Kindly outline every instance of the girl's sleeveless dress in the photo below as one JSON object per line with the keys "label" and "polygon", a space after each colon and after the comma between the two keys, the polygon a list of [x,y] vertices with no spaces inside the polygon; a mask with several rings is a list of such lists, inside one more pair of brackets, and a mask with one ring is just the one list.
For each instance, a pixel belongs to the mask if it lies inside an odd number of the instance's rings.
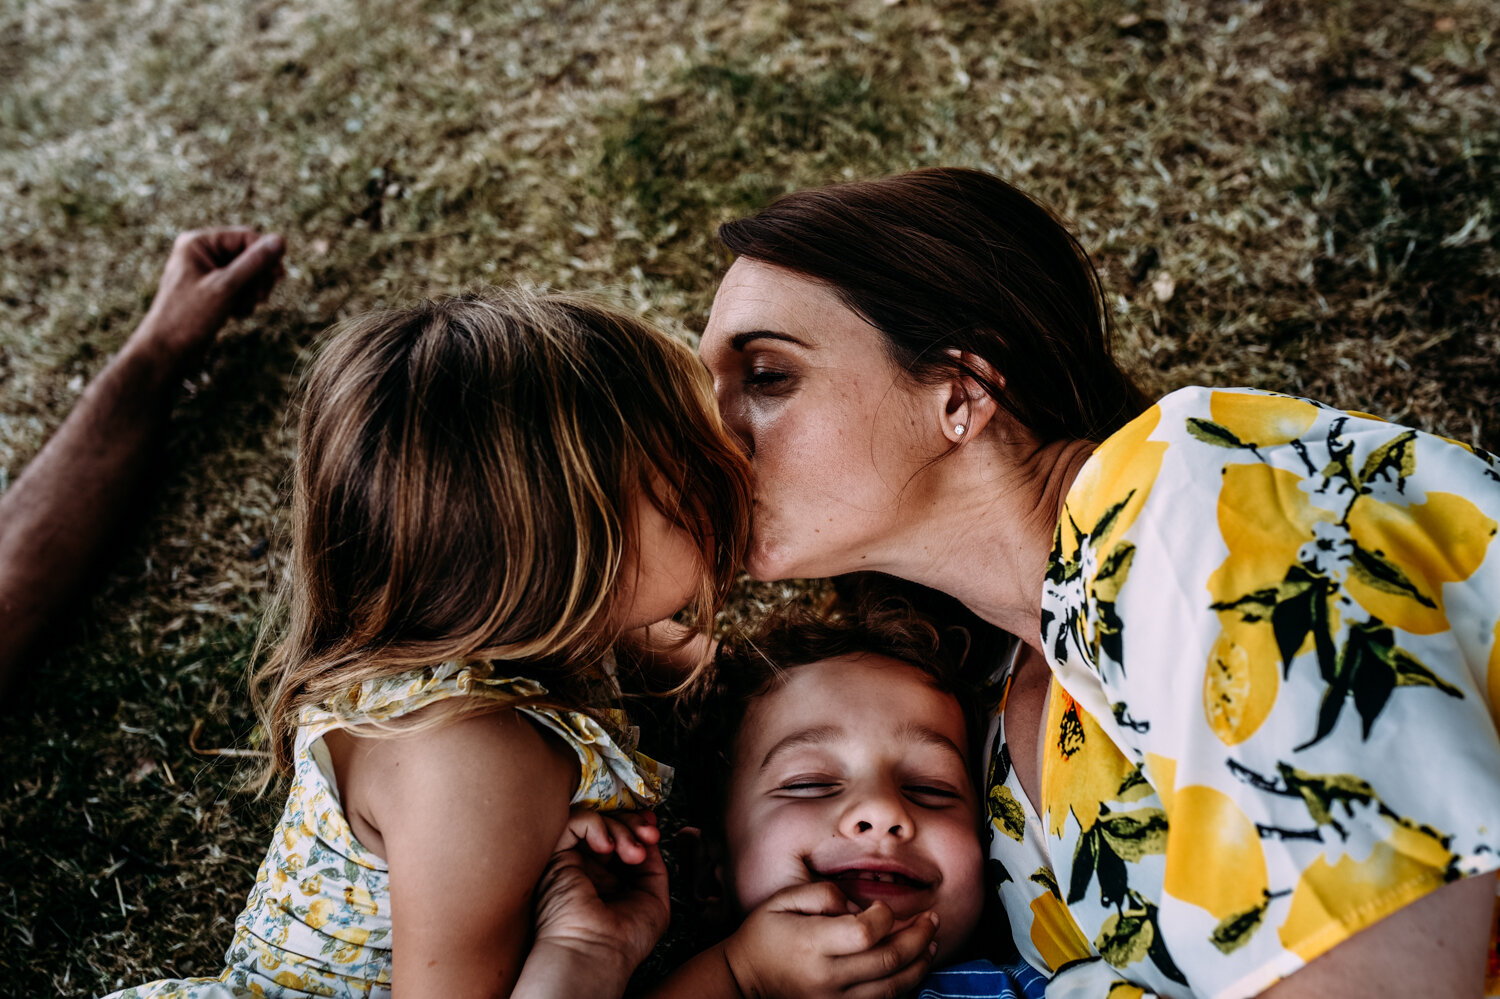
{"label": "girl's sleeveless dress", "polygon": [[[536,698],[546,691],[532,680],[494,676],[491,664],[453,662],[355,686],[330,702],[302,711],[295,743],[293,785],[226,955],[227,968],[216,978],[159,981],[119,991],[107,999],[290,999],[308,996],[371,999],[389,997],[392,953],[388,866],[358,843],[341,808],[331,760],[323,739],[328,732],[353,725],[387,722],[451,697],[472,696],[510,702]],[[515,708],[567,743],[578,755],[582,773],[571,803],[608,811],[650,808],[663,798],[671,770],[635,752],[636,730],[625,727],[622,712],[601,713],[614,733],[585,713],[525,703]]]}

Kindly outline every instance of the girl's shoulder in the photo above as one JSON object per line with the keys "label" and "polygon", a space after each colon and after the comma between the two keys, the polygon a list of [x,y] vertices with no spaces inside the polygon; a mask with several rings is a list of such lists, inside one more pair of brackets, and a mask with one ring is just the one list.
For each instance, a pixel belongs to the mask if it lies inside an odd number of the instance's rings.
{"label": "girl's shoulder", "polygon": [[[590,705],[563,704],[535,679],[506,675],[505,663],[452,661],[353,684],[318,704],[304,708],[299,719],[299,741],[311,743],[333,729],[360,729],[365,734],[378,734],[383,729],[395,732],[443,722],[428,709],[447,704],[459,709],[462,699],[477,699],[497,708],[513,708],[546,734],[564,744],[579,761],[579,780],[571,803],[605,809],[651,808],[664,798],[672,775],[671,769],[636,751],[639,735],[622,711]],[[619,693],[607,669],[593,686],[600,701],[609,701]],[[418,712],[427,712],[420,721],[412,717]]]}
{"label": "girl's shoulder", "polygon": [[354,683],[320,702],[303,709],[298,720],[300,728],[318,730],[362,726],[378,727],[442,702],[461,697],[473,697],[504,703],[523,704],[544,698],[548,691],[537,681],[524,677],[498,675],[494,663],[459,661],[455,660]]}

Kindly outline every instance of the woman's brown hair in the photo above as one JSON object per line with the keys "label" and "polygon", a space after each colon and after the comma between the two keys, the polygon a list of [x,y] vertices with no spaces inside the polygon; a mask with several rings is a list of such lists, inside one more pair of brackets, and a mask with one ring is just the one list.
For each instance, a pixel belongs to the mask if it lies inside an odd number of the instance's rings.
{"label": "woman's brown hair", "polygon": [[750,504],[749,466],[719,418],[707,374],[688,347],[632,316],[585,300],[510,293],[472,294],[354,318],[334,331],[306,378],[294,475],[293,554],[284,602],[289,606],[284,637],[252,683],[277,770],[287,769],[298,711],[354,684],[452,660],[506,660],[505,671],[538,680],[561,700],[598,666],[618,637],[612,597],[630,562],[635,506],[643,498],[692,535],[701,553],[705,580],[691,610],[705,632],[734,579],[747,540]]}
{"label": "woman's brown hair", "polygon": [[[873,181],[841,184],[787,194],[754,216],[720,226],[719,238],[735,254],[780,266],[831,285],[850,308],[878,330],[893,360],[919,382],[958,373],[972,377],[1040,443],[1071,439],[1100,442],[1147,407],[1148,402],[1112,357],[1108,317],[1097,273],[1081,245],[1049,210],[1005,182],[976,170],[935,167]],[[993,379],[961,362],[958,352],[982,358],[999,377]]]}

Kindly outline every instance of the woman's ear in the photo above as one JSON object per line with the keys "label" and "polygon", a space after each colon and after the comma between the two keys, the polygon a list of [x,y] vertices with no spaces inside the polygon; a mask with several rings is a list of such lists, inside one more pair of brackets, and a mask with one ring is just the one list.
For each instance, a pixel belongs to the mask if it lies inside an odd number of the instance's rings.
{"label": "woman's ear", "polygon": [[1004,380],[985,359],[974,353],[950,349],[947,354],[957,362],[956,368],[938,386],[941,405],[939,421],[942,434],[952,443],[956,445],[983,432],[997,412],[998,405],[994,397],[985,387],[985,381],[997,389],[1004,389]]}

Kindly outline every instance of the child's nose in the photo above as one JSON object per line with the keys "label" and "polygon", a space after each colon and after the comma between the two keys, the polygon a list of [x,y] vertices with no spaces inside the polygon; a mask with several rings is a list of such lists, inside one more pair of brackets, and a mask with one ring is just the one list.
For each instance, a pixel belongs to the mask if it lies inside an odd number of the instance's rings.
{"label": "child's nose", "polygon": [[853,837],[892,836],[903,840],[911,837],[915,831],[911,816],[899,792],[882,789],[864,795],[849,808],[841,819],[840,830],[842,834]]}

